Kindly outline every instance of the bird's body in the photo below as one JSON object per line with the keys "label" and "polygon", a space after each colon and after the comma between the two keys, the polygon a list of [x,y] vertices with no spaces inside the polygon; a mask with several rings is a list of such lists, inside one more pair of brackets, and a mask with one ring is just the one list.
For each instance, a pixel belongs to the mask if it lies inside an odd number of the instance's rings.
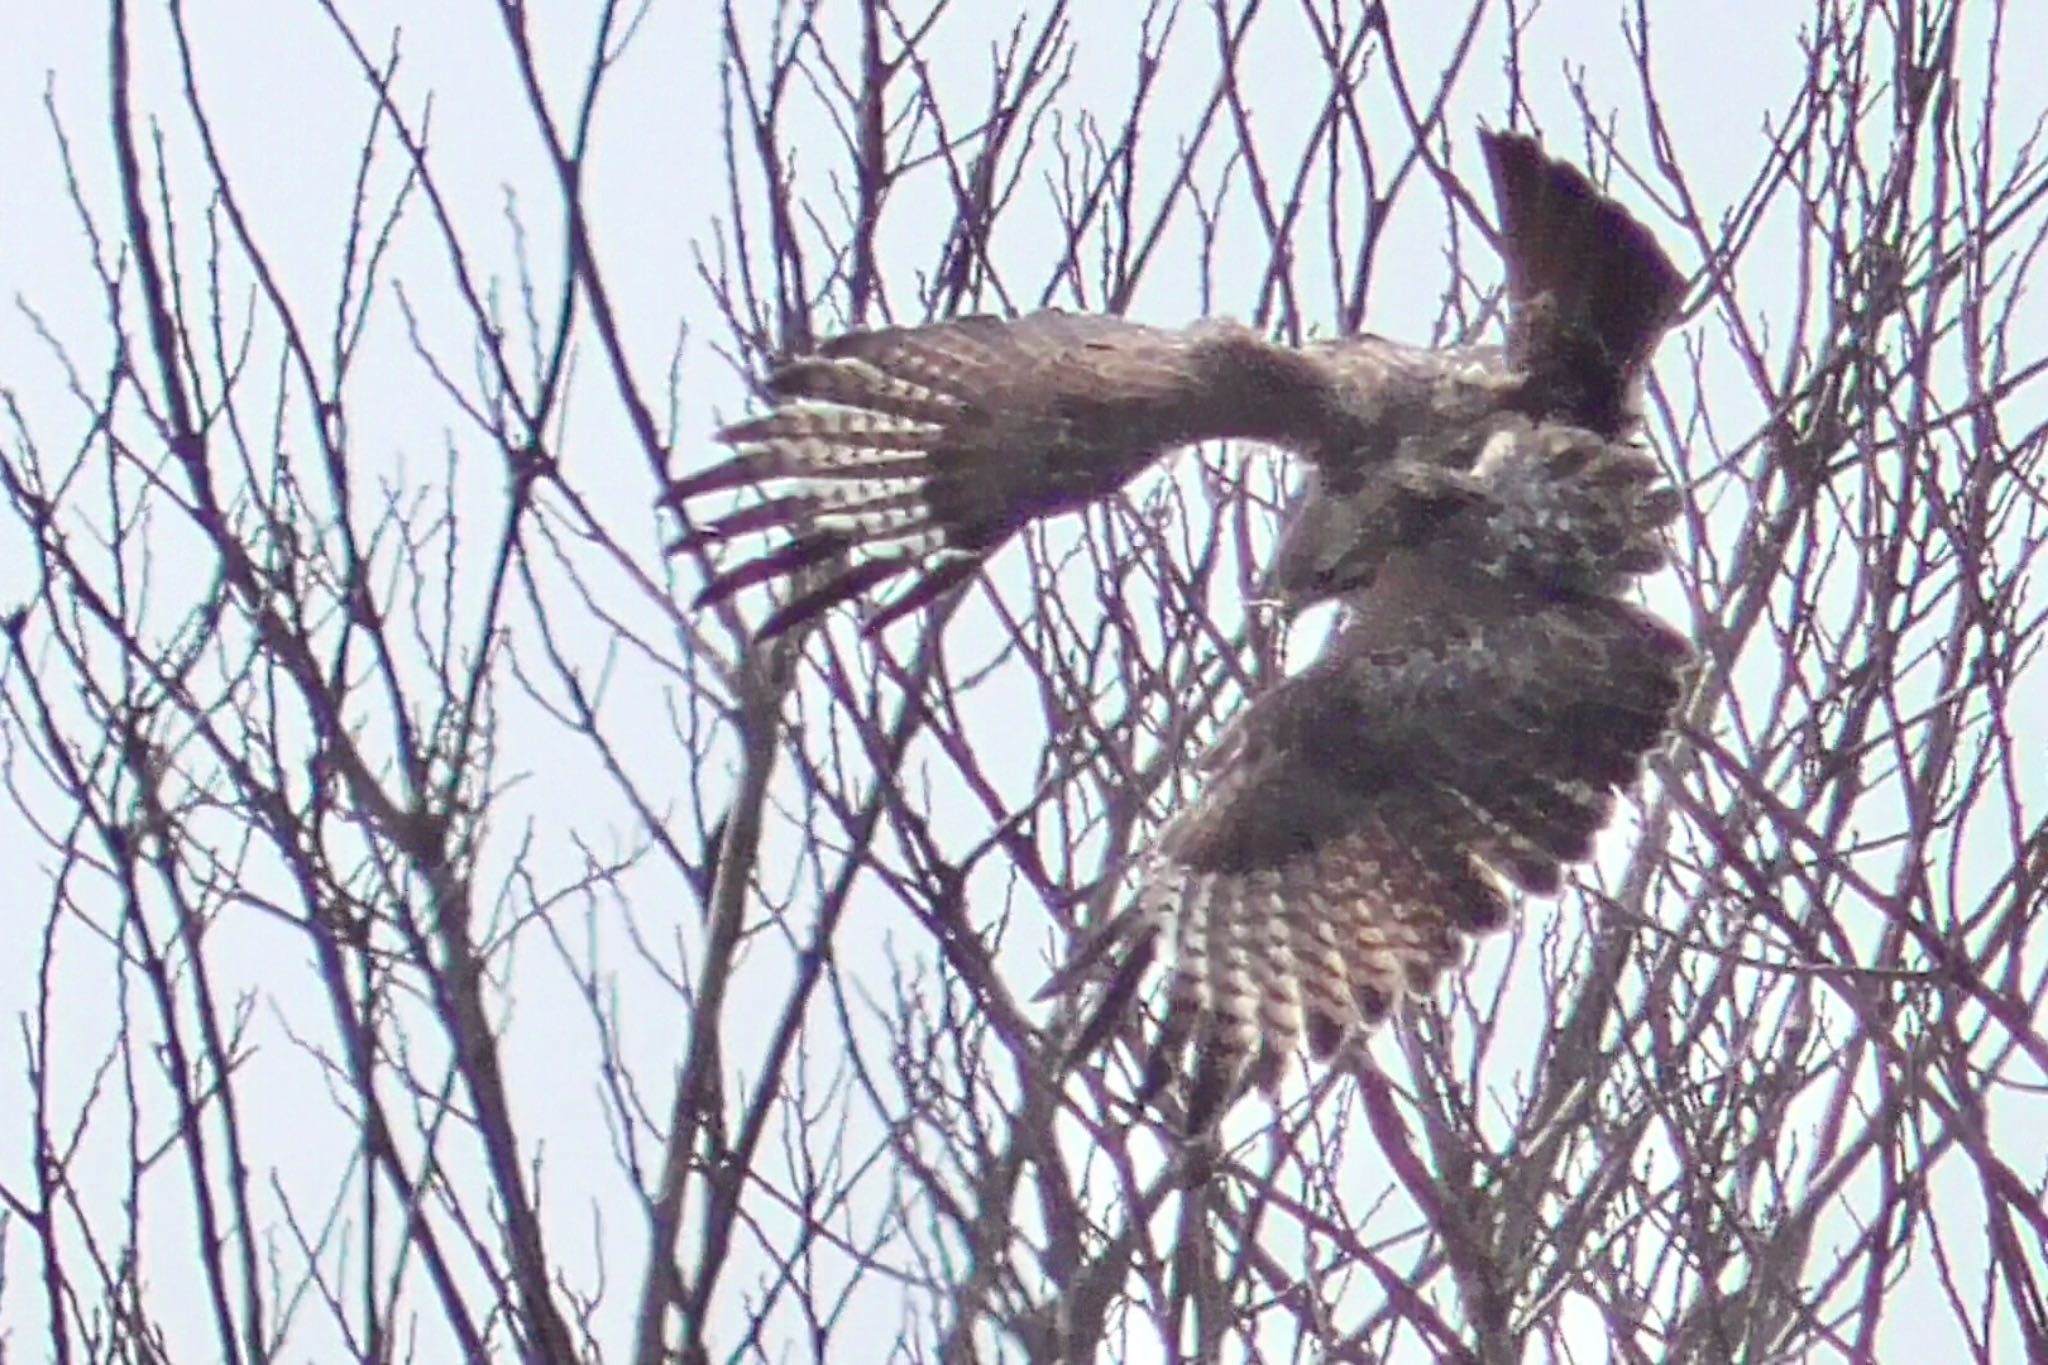
{"label": "bird's body", "polygon": [[[1204,757],[1201,797],[1169,821],[1149,853],[1136,899],[1076,961],[1117,960],[1080,1050],[1106,1038],[1162,946],[1173,958],[1167,1016],[1150,1049],[1146,1094],[1179,1073],[1188,1046],[1196,1053],[1187,1111],[1197,1124],[1220,1108],[1246,1073],[1268,1088],[1301,1044],[1322,1058],[1461,960],[1467,938],[1506,923],[1510,887],[1538,895],[1557,892],[1565,866],[1584,860],[1677,705],[1690,652],[1682,636],[1611,589],[1656,563],[1658,537],[1679,506],[1647,456],[1574,428],[1508,430],[1493,441],[1496,466],[1473,480],[1460,505],[1415,542],[1393,546],[1317,661],[1253,700]],[[1592,485],[1616,508],[1588,520],[1559,515]]]}
{"label": "bird's body", "polygon": [[1189,1119],[1204,1122],[1249,1075],[1268,1083],[1302,1042],[1323,1056],[1455,962],[1465,936],[1504,922],[1507,885],[1545,894],[1581,858],[1668,723],[1688,653],[1677,633],[1619,598],[1623,586],[1661,563],[1661,534],[1680,506],[1651,459],[1628,444],[1641,372],[1676,309],[1682,281],[1646,229],[1527,138],[1489,134],[1483,140],[1499,206],[1510,301],[1508,346],[1430,350],[1363,335],[1291,349],[1227,321],[1173,330],[1083,313],[969,318],[841,336],[771,375],[775,410],[725,431],[735,458],[674,485],[670,500],[754,484],[787,490],[692,531],[688,544],[774,527],[791,533],[765,556],[713,579],[707,600],[762,581],[802,581],[763,629],[782,630],[902,574],[914,581],[875,622],[893,619],[960,582],[1023,524],[1100,499],[1165,452],[1198,440],[1232,437],[1275,445],[1308,461],[1309,483],[1277,546],[1269,584],[1288,603],[1338,597],[1346,619],[1316,663],[1251,702],[1204,760],[1204,792],[1161,831],[1133,904],[1099,933],[1060,984],[1106,962],[1111,983],[1082,1042],[1100,1042],[1163,947],[1173,960],[1167,1012],[1151,1051],[1149,1090],[1174,1075],[1189,1044],[1196,1052]]}

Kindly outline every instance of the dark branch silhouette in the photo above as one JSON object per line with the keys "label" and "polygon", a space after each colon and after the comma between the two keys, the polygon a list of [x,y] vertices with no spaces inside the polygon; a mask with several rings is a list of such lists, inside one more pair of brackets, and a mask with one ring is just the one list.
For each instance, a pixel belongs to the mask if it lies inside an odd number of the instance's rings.
{"label": "dark branch silhouette", "polygon": [[[0,1352],[57,1360],[1570,1359],[1649,1361],[2021,1360],[2044,1354],[2043,929],[2044,344],[2038,271],[2048,214],[2026,8],[1818,6],[1742,37],[1759,61],[1736,82],[1661,7],[1633,6],[1618,33],[1550,8],[1279,5],[1040,6],[1024,19],[951,1],[498,10],[385,34],[338,5],[276,6],[227,35],[196,7],[113,0],[89,61],[61,56],[11,179],[0,335],[0,859],[12,878],[0,994],[19,1059],[0,1089]],[[1565,415],[1599,439],[1554,450],[1635,489],[1593,622],[1669,621],[1698,648],[1669,741],[1623,791],[1669,672],[1583,672],[1535,697],[1541,716],[1605,707],[1582,749],[1542,755],[1614,792],[1611,834],[1557,849],[1502,931],[1428,954],[1462,966],[1383,1028],[1186,1141],[1178,1111],[1134,1108],[1170,987],[1076,1063],[1096,995],[1033,996],[1143,889],[1148,848],[1197,880],[1243,847],[1216,794],[1277,754],[1286,809],[1346,825],[1285,664],[1319,642],[1247,603],[1353,581],[1340,550],[1386,518],[1290,431],[1328,419],[1333,356],[1501,354],[1489,367],[1569,412],[1515,413],[1499,453],[1536,451],[1520,421]],[[718,520],[758,501],[688,482],[686,549],[659,497],[720,461],[719,427],[768,452],[792,433],[744,388],[785,360],[782,396],[886,373],[932,322],[968,318],[1016,382],[1055,333],[1172,356],[1135,401],[1172,399],[1066,482],[1005,488],[979,523],[935,492],[947,407],[902,411],[881,495],[932,492],[920,554],[839,553],[896,513],[871,507],[808,566],[694,608],[757,547]],[[1670,282],[1559,300],[1514,208],[1530,173],[1573,207],[1623,204],[1689,282],[1676,329],[1647,362]],[[1498,711],[1404,713],[1380,700],[1360,753],[1461,764],[1458,790],[1497,785]],[[757,628],[824,588],[895,603],[924,585],[932,606],[867,639],[850,607],[768,641]],[[1250,362],[1303,407],[1246,413],[1228,382]],[[819,526],[819,483],[787,482],[776,535]],[[1641,428],[1598,416],[1641,367]],[[1665,573],[1636,541],[1675,509]],[[1320,465],[1307,491],[1254,437]],[[1506,129],[1497,188],[1473,127]],[[1583,181],[1516,158],[1524,132]],[[1445,829],[1387,831],[1423,857]]]}

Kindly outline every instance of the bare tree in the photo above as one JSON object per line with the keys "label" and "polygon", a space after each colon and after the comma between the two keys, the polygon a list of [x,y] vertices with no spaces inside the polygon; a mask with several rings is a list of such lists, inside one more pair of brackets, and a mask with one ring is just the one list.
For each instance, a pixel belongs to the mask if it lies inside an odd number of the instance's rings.
{"label": "bare tree", "polygon": [[[815,1359],[1872,1360],[1910,1341],[1978,1361],[2048,1354],[2047,938],[2032,925],[2048,872],[2048,682],[2040,652],[2047,326],[2033,298],[2048,206],[2023,18],[2001,5],[1815,3],[1761,130],[1715,128],[1647,3],[1606,22],[1606,85],[1533,65],[1567,20],[1520,10],[1238,2],[1006,13],[938,0],[600,9],[584,31],[511,2],[424,57],[340,4],[307,5],[270,78],[334,81],[354,156],[266,161],[266,135],[318,136],[309,108],[250,109],[246,50],[187,7],[110,2],[99,59],[51,78],[45,208],[72,212],[76,256],[21,284],[6,349],[0,754],[20,855],[6,915],[19,1066],[0,1131],[0,1357],[75,1360]],[[870,642],[844,617],[808,639],[751,643],[763,601],[688,610],[709,562],[661,555],[663,478],[706,459],[714,406],[771,357],[843,327],[1033,307],[1228,313],[1291,339],[1363,328],[1436,300],[1405,336],[1456,339],[1497,328],[1497,272],[1469,180],[1479,119],[1535,126],[1640,211],[1696,282],[1651,388],[1647,437],[1690,506],[1656,603],[1697,639],[1705,664],[1679,736],[1598,868],[1483,948],[1468,975],[1344,1067],[1235,1110],[1212,1143],[1132,1106],[1133,1054],[1062,1068],[1081,1002],[1031,998],[1192,783],[1200,743],[1282,668],[1286,641],[1243,611],[1289,471],[1240,450],[1206,450],[1099,510],[1037,529],[948,607]],[[716,73],[718,125],[648,138],[674,72]],[[695,191],[702,235],[642,232],[628,205],[654,179]],[[305,241],[277,186],[323,185],[331,230]],[[499,185],[472,160],[489,123],[517,153]]]}

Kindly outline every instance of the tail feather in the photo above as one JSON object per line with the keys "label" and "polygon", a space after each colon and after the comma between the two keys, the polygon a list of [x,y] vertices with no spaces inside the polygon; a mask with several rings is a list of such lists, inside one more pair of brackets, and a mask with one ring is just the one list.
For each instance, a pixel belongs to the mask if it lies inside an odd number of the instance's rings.
{"label": "tail feather", "polygon": [[1676,316],[1686,282],[1647,229],[1570,164],[1547,157],[1536,140],[1517,134],[1484,132],[1481,140],[1501,217],[1500,240],[1510,294],[1510,364],[1531,375],[1530,392],[1542,397],[1547,410],[1531,416],[1560,418],[1611,436],[1629,425],[1635,383],[1661,336]]}
{"label": "tail feather", "polygon": [[1242,1076],[1246,1066],[1244,1054],[1234,1039],[1228,1037],[1224,1023],[1217,1016],[1207,1016],[1202,1020],[1195,1043],[1195,1064],[1186,1099],[1185,1124],[1190,1132],[1202,1131],[1221,1115],[1238,1096]]}

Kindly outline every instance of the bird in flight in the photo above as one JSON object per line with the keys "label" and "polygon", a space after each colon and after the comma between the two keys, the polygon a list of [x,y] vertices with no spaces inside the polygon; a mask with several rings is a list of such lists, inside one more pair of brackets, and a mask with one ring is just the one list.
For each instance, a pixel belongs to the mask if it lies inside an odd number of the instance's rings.
{"label": "bird in flight", "polygon": [[[1346,563],[1347,507],[1372,524],[1390,488],[1372,486],[1384,470],[1467,462],[1495,429],[1512,420],[1561,421],[1613,436],[1633,427],[1632,397],[1643,365],[1673,316],[1684,282],[1648,231],[1569,164],[1547,158],[1533,138],[1489,131],[1480,137],[1498,208],[1509,298],[1507,347],[1425,348],[1364,334],[1290,348],[1226,319],[1167,329],[1110,316],[1047,310],[1010,319],[977,314],[924,325],[849,333],[774,368],[764,383],[772,410],[720,432],[733,457],[670,483],[662,502],[678,508],[705,494],[756,486],[773,495],[690,528],[672,548],[695,548],[757,530],[788,533],[768,554],[718,571],[697,598],[702,606],[764,581],[804,583],[756,631],[773,636],[900,576],[914,580],[867,623],[875,631],[967,580],[1022,525],[1099,500],[1166,453],[1203,440],[1235,438],[1268,444],[1308,460],[1311,488],[1277,554],[1274,587],[1293,601],[1333,595],[1372,565]],[[1379,536],[1355,553],[1377,554]]]}
{"label": "bird in flight", "polygon": [[1238,437],[1304,458],[1310,476],[1276,548],[1269,589],[1290,606],[1337,598],[1344,620],[1314,664],[1251,701],[1204,758],[1201,796],[1169,821],[1144,861],[1137,894],[1053,981],[1061,989],[1092,973],[1109,979],[1079,1046],[1104,1042],[1163,950],[1171,961],[1165,1018],[1151,1040],[1141,1093],[1150,1096],[1192,1066],[1185,1121],[1201,1126],[1253,1081],[1270,1090],[1301,1046],[1326,1058],[1459,961],[1466,938],[1506,922],[1506,886],[1548,895],[1590,846],[1668,726],[1691,654],[1681,635],[1623,598],[1630,583],[1662,564],[1662,534],[1681,506],[1653,459],[1630,443],[1643,371],[1680,305],[1684,281],[1649,231],[1575,169],[1520,134],[1480,135],[1498,212],[1508,298],[1506,346],[1429,349],[1363,335],[1289,348],[1226,320],[1169,330],[1106,316],[1047,311],[1010,319],[983,316],[849,334],[778,366],[765,381],[772,409],[721,432],[733,457],[670,485],[665,503],[751,486],[764,496],[687,531],[678,549],[768,530],[783,537],[762,556],[716,573],[701,603],[770,581],[790,588],[759,633],[779,633],[898,579],[908,582],[867,623],[875,630],[964,583],[1022,525],[1104,498],[1161,455],[1196,441]]}

